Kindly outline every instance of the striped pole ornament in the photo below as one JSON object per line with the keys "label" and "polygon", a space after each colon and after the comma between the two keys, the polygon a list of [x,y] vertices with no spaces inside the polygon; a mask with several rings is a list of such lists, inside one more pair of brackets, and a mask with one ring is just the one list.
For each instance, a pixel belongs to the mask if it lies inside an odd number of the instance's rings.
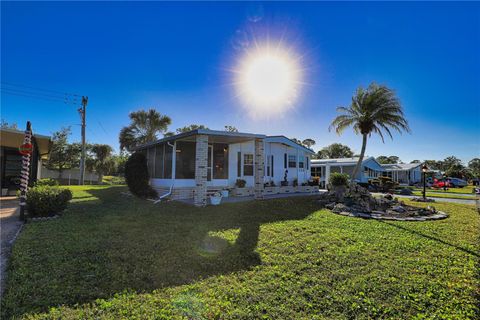
{"label": "striped pole ornament", "polygon": [[[22,159],[22,166],[20,182],[20,220],[25,222],[25,217],[26,195],[28,187],[30,168],[30,164],[31,156],[30,152],[21,152],[22,150],[19,151],[23,154]],[[31,125],[30,121],[27,121],[27,127],[25,131],[24,141],[22,146],[30,146],[32,141],[32,136]]]}

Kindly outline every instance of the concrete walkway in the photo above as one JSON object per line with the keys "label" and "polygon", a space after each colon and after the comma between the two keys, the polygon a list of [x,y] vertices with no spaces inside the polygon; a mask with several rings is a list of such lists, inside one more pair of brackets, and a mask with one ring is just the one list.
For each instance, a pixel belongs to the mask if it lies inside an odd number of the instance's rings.
{"label": "concrete walkway", "polygon": [[0,224],[1,234],[0,271],[0,297],[2,296],[4,288],[5,275],[5,271],[13,242],[19,231],[23,223],[19,219],[18,199],[10,197],[9,198],[0,200]]}

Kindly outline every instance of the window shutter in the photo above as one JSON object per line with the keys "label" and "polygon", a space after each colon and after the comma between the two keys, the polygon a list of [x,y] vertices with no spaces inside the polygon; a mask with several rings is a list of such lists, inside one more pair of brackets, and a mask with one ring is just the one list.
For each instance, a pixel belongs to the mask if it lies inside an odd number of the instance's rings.
{"label": "window shutter", "polygon": [[271,155],[271,177],[274,177],[274,157],[275,156]]}
{"label": "window shutter", "polygon": [[241,163],[242,161],[241,152],[238,152],[237,155],[237,177],[241,177]]}
{"label": "window shutter", "polygon": [[287,153],[285,153],[284,156],[284,167],[286,170],[287,166]]}

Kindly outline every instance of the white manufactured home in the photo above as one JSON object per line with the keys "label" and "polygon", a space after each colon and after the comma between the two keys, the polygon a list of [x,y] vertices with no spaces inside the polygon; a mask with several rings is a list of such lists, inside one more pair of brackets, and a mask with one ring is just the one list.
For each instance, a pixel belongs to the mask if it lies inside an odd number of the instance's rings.
{"label": "white manufactured home", "polygon": [[268,136],[260,134],[219,131],[204,129],[199,129],[164,138],[154,142],[140,146],[135,150],[146,154],[150,177],[150,184],[161,193],[170,192],[173,199],[193,199],[195,205],[207,205],[207,195],[213,191],[238,187],[238,180],[245,185],[239,195],[253,195],[257,198],[262,198],[265,192],[265,186],[278,186],[282,185],[297,186],[305,185],[311,178],[310,163],[313,151],[283,136]]}
{"label": "white manufactured home", "polygon": [[[409,164],[379,164],[374,157],[368,157],[363,160],[360,170],[354,180],[360,183],[368,183],[369,180],[377,178],[381,176],[386,176],[391,177],[393,181],[397,182],[402,185],[411,185],[420,182],[421,178],[421,163]],[[311,169],[312,177],[318,177],[321,188],[325,188],[328,183],[330,175],[335,172],[345,173],[351,176],[358,161],[359,157],[354,157],[352,158],[322,159],[312,160]]]}

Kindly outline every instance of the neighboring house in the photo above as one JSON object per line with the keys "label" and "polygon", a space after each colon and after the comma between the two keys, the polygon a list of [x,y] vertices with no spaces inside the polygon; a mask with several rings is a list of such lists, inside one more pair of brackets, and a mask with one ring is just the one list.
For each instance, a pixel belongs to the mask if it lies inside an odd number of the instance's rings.
{"label": "neighboring house", "polygon": [[[325,188],[328,183],[330,175],[335,172],[341,173],[345,173],[351,176],[358,161],[359,157],[355,157],[351,158],[325,159],[316,159],[311,161],[312,172],[312,177],[318,177],[320,182],[320,187]],[[368,183],[368,180],[376,178],[383,175],[385,169],[376,161],[374,157],[368,157],[363,160],[362,165],[355,179],[355,181],[362,183]]]}
{"label": "neighboring house", "polygon": [[421,166],[422,168],[422,163],[415,163],[411,164],[382,164],[382,167],[386,170],[384,175],[392,178],[392,180],[397,182],[400,184],[404,184],[408,185],[415,184],[421,182],[422,174]]}
{"label": "neighboring house", "polygon": [[247,189],[257,198],[263,198],[264,184],[272,182],[278,186],[286,178],[291,186],[296,178],[299,184],[306,183],[310,178],[310,160],[314,152],[310,149],[300,145],[283,136],[268,136],[260,134],[219,131],[204,129],[199,129],[165,138],[137,147],[136,151],[144,153],[147,158],[151,185],[161,193],[167,193],[173,185],[172,199],[183,199],[194,198],[194,205],[205,205],[207,200],[207,194],[215,190],[234,187],[238,179],[245,180]]}
{"label": "neighboring house", "polygon": [[[355,181],[362,183],[367,183],[371,179],[377,178],[381,176],[388,176],[394,181],[399,183],[408,185],[417,183],[421,181],[421,163],[409,164],[379,164],[374,157],[368,157],[363,160],[362,165],[355,179]],[[325,188],[328,182],[331,173],[335,172],[346,173],[351,176],[359,158],[355,157],[353,158],[325,159],[320,159],[312,160],[311,169],[312,177],[319,177],[320,185],[321,188]]]}
{"label": "neighboring house", "polygon": [[[19,152],[19,147],[23,144],[24,138],[24,131],[20,131],[11,129],[1,128],[0,131],[0,168],[2,195],[14,195],[19,188],[22,165],[22,156]],[[51,142],[50,137],[36,134],[34,134],[32,139],[33,151],[31,156],[29,180],[31,184],[38,178],[40,178],[40,173],[41,161],[48,159]]]}

